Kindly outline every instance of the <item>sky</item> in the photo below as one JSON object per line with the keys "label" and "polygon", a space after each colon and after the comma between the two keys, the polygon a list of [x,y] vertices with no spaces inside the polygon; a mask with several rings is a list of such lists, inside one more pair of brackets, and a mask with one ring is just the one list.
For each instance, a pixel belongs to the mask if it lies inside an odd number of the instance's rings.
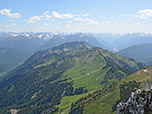
{"label": "sky", "polygon": [[0,0],[0,32],[57,32],[79,32],[102,33],[130,33],[139,32],[148,33],[152,33],[152,0]]}

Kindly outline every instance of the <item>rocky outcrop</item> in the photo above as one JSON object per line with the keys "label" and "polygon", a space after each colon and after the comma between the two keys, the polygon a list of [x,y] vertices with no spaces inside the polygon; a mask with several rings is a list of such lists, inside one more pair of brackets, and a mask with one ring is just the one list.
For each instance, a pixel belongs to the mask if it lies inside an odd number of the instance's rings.
{"label": "rocky outcrop", "polygon": [[13,114],[17,114],[19,110],[15,109],[11,108],[13,109],[10,109],[10,113]]}
{"label": "rocky outcrop", "polygon": [[129,98],[127,102],[126,103],[122,102],[121,102],[117,105],[117,109],[116,114],[152,114],[152,87],[149,88],[151,89],[143,90],[139,90],[139,89],[134,92],[131,93]]}

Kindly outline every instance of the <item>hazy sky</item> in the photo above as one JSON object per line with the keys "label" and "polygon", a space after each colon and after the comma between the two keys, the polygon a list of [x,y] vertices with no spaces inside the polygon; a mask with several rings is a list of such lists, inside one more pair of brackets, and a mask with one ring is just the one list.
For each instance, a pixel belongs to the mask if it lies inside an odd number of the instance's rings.
{"label": "hazy sky", "polygon": [[31,31],[38,32],[42,31],[51,32],[59,31],[60,32],[109,32],[116,33],[141,32],[152,33],[152,0],[0,0],[0,31],[23,32],[27,32]]}

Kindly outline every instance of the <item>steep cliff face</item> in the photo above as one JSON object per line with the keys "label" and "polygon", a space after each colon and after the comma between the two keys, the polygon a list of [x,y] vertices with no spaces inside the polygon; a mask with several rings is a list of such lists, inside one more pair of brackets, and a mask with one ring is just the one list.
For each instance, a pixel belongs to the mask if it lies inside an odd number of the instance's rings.
{"label": "steep cliff face", "polygon": [[129,98],[127,102],[126,103],[122,102],[120,102],[117,106],[117,113],[115,114],[152,114],[152,87],[151,85],[150,89],[145,90],[141,90],[139,89],[134,92],[131,93]]}

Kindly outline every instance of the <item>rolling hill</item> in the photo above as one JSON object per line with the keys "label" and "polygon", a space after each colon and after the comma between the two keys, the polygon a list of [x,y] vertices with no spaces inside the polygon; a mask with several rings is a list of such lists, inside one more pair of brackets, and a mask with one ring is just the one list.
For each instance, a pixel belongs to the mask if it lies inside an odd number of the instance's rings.
{"label": "rolling hill", "polygon": [[[145,65],[136,61],[122,57],[103,49],[98,47],[94,47],[85,42],[73,42],[71,43],[66,43],[59,46],[42,51],[37,52],[25,61],[22,65],[18,67],[14,70],[8,73],[0,84],[0,113],[2,114],[9,113],[17,110],[18,114],[37,113],[43,113],[41,114],[50,113],[67,113],[72,114],[84,112],[85,113],[92,110],[91,106],[88,110],[89,103],[93,104],[94,97],[96,100],[98,96],[105,97],[111,94],[106,94],[109,90],[112,92],[109,88],[117,87],[115,86],[110,87],[120,80],[137,71],[145,67]],[[97,107],[97,109],[93,109],[95,112],[103,109],[105,107]]]}
{"label": "rolling hill", "polygon": [[132,46],[125,49],[121,50],[117,53],[118,55],[134,59],[138,61],[142,62],[146,64],[149,64],[150,66],[152,59],[152,52],[151,54],[152,47],[152,43],[147,43],[149,44],[144,44]]}

